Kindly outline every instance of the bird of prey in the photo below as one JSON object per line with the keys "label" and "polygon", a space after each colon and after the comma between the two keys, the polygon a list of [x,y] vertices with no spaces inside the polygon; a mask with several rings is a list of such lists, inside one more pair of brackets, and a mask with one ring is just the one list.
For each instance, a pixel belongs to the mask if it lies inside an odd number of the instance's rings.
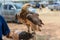
{"label": "bird of prey", "polygon": [[[31,7],[31,4],[27,3],[24,5],[23,6],[21,10],[20,15],[19,17],[18,17],[22,23],[26,24],[26,25],[28,29],[28,31],[29,33],[32,29],[35,33],[35,30],[41,31],[40,26],[41,28],[43,23],[44,24],[40,18],[39,20],[39,15],[29,11],[28,8]],[[37,28],[37,26],[38,26],[38,27]],[[31,27],[31,30],[30,29]]]}

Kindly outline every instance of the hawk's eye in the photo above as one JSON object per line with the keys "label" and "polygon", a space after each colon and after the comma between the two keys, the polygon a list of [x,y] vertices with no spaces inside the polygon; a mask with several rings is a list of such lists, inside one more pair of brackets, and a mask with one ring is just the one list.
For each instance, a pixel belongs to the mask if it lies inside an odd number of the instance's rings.
{"label": "hawk's eye", "polygon": [[32,5],[28,5],[26,6],[30,6]]}

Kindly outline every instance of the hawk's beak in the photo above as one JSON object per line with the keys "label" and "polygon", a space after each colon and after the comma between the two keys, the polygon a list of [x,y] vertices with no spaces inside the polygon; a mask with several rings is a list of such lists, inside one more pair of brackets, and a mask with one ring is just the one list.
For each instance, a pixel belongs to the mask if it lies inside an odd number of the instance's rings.
{"label": "hawk's beak", "polygon": [[32,7],[33,7],[32,3],[31,6]]}

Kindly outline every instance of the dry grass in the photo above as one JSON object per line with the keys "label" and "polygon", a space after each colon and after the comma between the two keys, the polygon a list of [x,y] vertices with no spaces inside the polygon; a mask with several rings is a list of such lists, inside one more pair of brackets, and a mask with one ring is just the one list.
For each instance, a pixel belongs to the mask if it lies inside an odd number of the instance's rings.
{"label": "dry grass", "polygon": [[[43,30],[40,32],[36,32],[38,36],[37,35],[37,40],[60,40],[60,11],[51,11],[47,9],[43,9],[40,11],[38,11],[40,16],[39,16],[43,21],[45,25],[41,28]],[[12,30],[18,29],[19,30],[27,30],[26,26],[24,25],[17,24],[13,23],[8,23],[9,28]],[[7,38],[7,40],[8,40],[8,39]]]}

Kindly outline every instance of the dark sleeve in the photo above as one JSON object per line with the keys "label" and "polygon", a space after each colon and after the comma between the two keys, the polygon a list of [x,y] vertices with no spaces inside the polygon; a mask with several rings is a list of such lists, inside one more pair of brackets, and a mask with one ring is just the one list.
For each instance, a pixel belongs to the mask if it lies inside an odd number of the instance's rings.
{"label": "dark sleeve", "polygon": [[2,25],[2,34],[4,35],[8,35],[10,32],[10,30],[6,22],[2,16],[1,15]]}

